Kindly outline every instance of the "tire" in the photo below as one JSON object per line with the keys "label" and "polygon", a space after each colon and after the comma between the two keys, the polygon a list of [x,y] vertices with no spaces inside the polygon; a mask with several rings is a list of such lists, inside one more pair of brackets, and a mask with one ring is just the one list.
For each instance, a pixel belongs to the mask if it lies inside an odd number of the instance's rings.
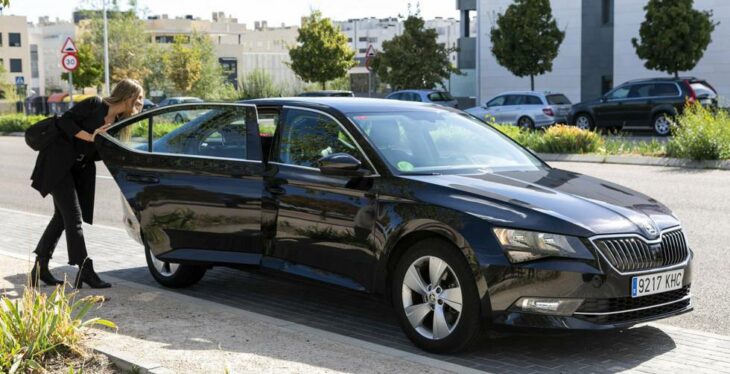
{"label": "tire", "polygon": [[669,116],[665,113],[660,113],[654,117],[652,123],[652,127],[656,135],[661,136],[667,136],[671,134],[671,120]]}
{"label": "tire", "polygon": [[578,115],[577,115],[575,119],[575,126],[581,129],[585,130],[592,131],[595,129],[595,125],[592,119],[588,114],[582,113]]}
{"label": "tire", "polygon": [[535,129],[535,125],[533,120],[528,117],[524,116],[519,118],[517,123],[519,127],[526,129],[531,131]]}
{"label": "tire", "polygon": [[163,286],[171,288],[181,288],[188,287],[200,281],[205,274],[207,269],[205,267],[193,265],[167,263],[157,259],[151,252],[147,245],[145,251],[148,268],[154,279]]}
{"label": "tire", "polygon": [[[466,349],[475,343],[482,335],[481,306],[473,274],[464,256],[456,247],[441,239],[427,239],[418,242],[408,249],[397,265],[393,274],[391,285],[391,295],[399,323],[407,336],[415,345],[426,351],[436,353],[450,353]],[[432,266],[443,271],[438,283],[431,284],[429,271]],[[442,317],[437,320],[437,312]],[[457,302],[460,295],[462,303]],[[444,324],[435,325],[439,321]]]}

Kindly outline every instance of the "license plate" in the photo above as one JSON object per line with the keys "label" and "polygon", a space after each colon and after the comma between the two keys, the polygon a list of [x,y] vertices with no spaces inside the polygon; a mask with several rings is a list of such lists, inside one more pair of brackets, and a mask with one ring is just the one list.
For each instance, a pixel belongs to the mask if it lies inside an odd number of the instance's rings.
{"label": "license plate", "polygon": [[682,288],[682,282],[684,273],[684,269],[683,269],[664,272],[632,277],[632,285],[631,287],[632,297],[639,297],[678,289]]}

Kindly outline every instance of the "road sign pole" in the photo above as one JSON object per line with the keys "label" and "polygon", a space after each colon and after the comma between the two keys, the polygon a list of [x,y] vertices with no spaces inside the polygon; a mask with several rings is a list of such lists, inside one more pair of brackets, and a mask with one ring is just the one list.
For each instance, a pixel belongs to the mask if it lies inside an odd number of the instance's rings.
{"label": "road sign pole", "polygon": [[73,72],[70,71],[68,74],[69,76],[69,94],[70,100],[69,109],[73,107],[74,103],[73,98]]}
{"label": "road sign pole", "polygon": [[109,63],[108,35],[107,9],[107,0],[102,0],[103,4],[103,34],[104,64],[104,76],[105,82],[104,93],[105,97],[110,95]]}

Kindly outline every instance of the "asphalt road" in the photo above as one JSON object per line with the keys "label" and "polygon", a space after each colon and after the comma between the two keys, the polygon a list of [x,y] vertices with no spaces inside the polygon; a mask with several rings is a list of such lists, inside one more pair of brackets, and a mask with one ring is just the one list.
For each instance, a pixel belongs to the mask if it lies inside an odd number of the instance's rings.
{"label": "asphalt road", "polygon": [[[727,252],[730,247],[730,171],[686,169],[642,166],[554,162],[552,166],[594,176],[617,183],[647,194],[667,204],[681,220],[688,240],[696,255],[693,288],[695,311],[685,315],[665,320],[667,324],[730,335],[730,277],[730,263]],[[44,200],[30,186],[29,177],[33,168],[35,155],[19,137],[0,137],[0,193],[0,208],[50,215],[53,211],[50,198]],[[121,207],[119,190],[102,164],[98,163],[98,174],[95,213],[95,224],[117,227],[121,227]]]}

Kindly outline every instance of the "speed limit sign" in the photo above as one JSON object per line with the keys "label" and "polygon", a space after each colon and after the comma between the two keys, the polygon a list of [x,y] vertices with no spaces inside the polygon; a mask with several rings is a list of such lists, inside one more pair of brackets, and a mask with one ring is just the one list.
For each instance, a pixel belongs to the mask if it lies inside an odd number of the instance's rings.
{"label": "speed limit sign", "polygon": [[70,72],[75,71],[78,67],[78,59],[76,55],[74,54],[64,54],[61,62],[64,69]]}

